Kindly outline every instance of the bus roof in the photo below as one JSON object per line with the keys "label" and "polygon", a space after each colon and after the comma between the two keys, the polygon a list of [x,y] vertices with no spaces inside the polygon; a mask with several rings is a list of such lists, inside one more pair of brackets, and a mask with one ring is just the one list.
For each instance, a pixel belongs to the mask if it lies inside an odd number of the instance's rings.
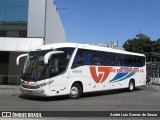
{"label": "bus roof", "polygon": [[53,49],[67,47],[71,47],[76,48],[76,47],[84,49],[93,50],[102,51],[114,53],[126,54],[140,56],[146,56],[143,54],[137,53],[125,51],[126,50],[120,50],[104,46],[94,45],[87,44],[73,43],[52,43],[54,44],[49,44],[43,45],[35,49],[31,50],[32,51],[44,50]]}
{"label": "bus roof", "polygon": [[71,47],[76,48],[77,44],[78,43],[54,43],[50,44],[46,44],[36,48],[30,51],[46,50],[53,49],[65,47]]}

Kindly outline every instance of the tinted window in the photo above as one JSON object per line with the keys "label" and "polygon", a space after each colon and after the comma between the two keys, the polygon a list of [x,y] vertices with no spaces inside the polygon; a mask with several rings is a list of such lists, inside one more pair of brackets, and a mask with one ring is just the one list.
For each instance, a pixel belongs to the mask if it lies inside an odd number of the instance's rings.
{"label": "tinted window", "polygon": [[120,66],[137,67],[141,67],[145,65],[145,58],[143,57],[130,55],[115,53],[106,52],[90,50],[78,49],[78,51],[75,57],[72,67],[73,68],[84,65],[93,65],[110,66]]}
{"label": "tinted window", "polygon": [[117,64],[117,59],[116,54],[112,53],[105,53],[105,57],[107,59],[105,59],[107,67],[108,66],[116,66]]}
{"label": "tinted window", "polygon": [[29,55],[26,60],[24,67],[22,78],[22,79],[26,80],[30,80],[37,81],[52,77],[57,76],[55,75],[61,74],[66,70],[68,63],[71,57],[72,53],[74,49],[70,48],[60,48],[62,49],[57,49],[55,50],[64,51],[64,53],[56,54],[51,55],[51,57],[48,62],[48,64],[44,64],[44,57],[47,53],[51,51],[51,50],[34,51],[29,53]]}
{"label": "tinted window", "polygon": [[90,57],[91,59],[90,55],[91,57],[91,52],[88,50],[86,50],[78,49],[78,52],[77,52],[75,57],[74,60],[72,67],[73,68],[84,65],[90,65],[91,63]]}
{"label": "tinted window", "polygon": [[8,63],[9,61],[9,52],[4,51],[0,51],[0,63]]}
{"label": "tinted window", "polygon": [[114,53],[105,53],[106,57],[106,65],[111,66],[124,66],[137,67],[141,67],[145,65],[145,59],[144,57],[129,55]]}
{"label": "tinted window", "polygon": [[55,49],[59,51],[65,51],[63,52],[65,53],[52,55],[49,66],[50,72],[49,74],[51,74],[48,76],[52,77],[59,74],[63,73],[66,69],[69,61],[73,52],[74,48],[58,48],[60,49]]}
{"label": "tinted window", "polygon": [[107,65],[105,63],[105,59],[104,52],[96,51],[92,51],[91,58],[91,64],[94,65]]}
{"label": "tinted window", "polygon": [[[1,34],[0,36],[3,37],[27,37],[27,28],[28,12],[28,0],[0,0],[0,32],[5,32],[5,34]],[[24,31],[26,33],[22,35],[20,32],[20,31]]]}

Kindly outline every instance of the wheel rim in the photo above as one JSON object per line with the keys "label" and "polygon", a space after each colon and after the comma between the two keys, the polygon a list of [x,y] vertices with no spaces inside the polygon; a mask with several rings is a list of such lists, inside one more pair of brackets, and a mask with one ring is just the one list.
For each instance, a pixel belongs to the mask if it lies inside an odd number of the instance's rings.
{"label": "wheel rim", "polygon": [[130,90],[133,90],[133,86],[134,88],[132,81],[130,84]]}
{"label": "wheel rim", "polygon": [[72,87],[71,89],[71,93],[70,91],[71,96],[77,96],[79,92],[78,88],[76,87]]}

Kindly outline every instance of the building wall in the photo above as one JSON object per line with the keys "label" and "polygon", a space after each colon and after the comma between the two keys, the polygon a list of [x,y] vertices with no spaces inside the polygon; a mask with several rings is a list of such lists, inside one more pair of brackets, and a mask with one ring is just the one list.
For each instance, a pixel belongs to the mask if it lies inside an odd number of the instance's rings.
{"label": "building wall", "polygon": [[53,2],[55,1],[52,0],[47,0],[46,7],[47,7],[46,10],[46,25],[45,38],[45,42],[46,44],[50,43],[65,42],[66,38],[66,34],[62,23],[58,12],[56,9],[56,7]]}
{"label": "building wall", "polygon": [[26,32],[27,34],[27,28],[28,12],[28,0],[0,0],[0,37],[27,37]]}
{"label": "building wall", "polygon": [[0,51],[7,51],[22,52],[29,52],[30,50],[40,46],[44,44],[43,39],[41,38],[25,38],[13,37],[15,38],[7,37],[0,37]]}
{"label": "building wall", "polygon": [[[0,51],[0,75],[7,75],[8,73],[8,67],[9,59],[8,61],[9,57],[9,52],[5,51]],[[0,43],[1,43],[1,42],[0,41]]]}
{"label": "building wall", "polygon": [[[17,56],[24,53],[25,52],[29,52],[31,48],[32,49],[33,49],[39,46],[43,45],[43,39],[39,38],[14,38],[4,37],[0,37],[0,75],[21,75],[24,61],[25,58],[20,59],[20,64],[18,67],[16,64],[16,60]],[[9,52],[6,51],[11,51]]]}
{"label": "building wall", "polygon": [[0,0],[0,52],[3,51],[9,51],[9,57],[7,63],[3,64],[0,61],[0,75],[21,75],[24,61],[24,59],[22,59],[22,63],[20,60],[20,64],[18,67],[16,64],[16,59],[19,54],[23,54],[24,52],[28,52],[32,49],[39,46],[44,44],[44,42],[47,44],[51,43],[64,42],[65,42],[66,38],[66,34],[55,5],[53,0],[4,0]]}
{"label": "building wall", "polygon": [[44,33],[45,23],[44,25],[45,21],[45,0],[29,0],[28,16],[28,26],[27,37],[40,37],[44,38]]}
{"label": "building wall", "polygon": [[10,52],[9,55],[9,59],[10,57],[9,61],[9,65],[8,74],[11,75],[21,75],[23,68],[25,60],[25,57],[21,58],[19,62],[19,64],[17,67],[16,63],[16,59],[18,55],[23,54],[22,52]]}
{"label": "building wall", "polygon": [[0,63],[0,75],[7,75],[8,73],[8,63]]}
{"label": "building wall", "polygon": [[46,44],[53,43],[61,42],[65,42],[66,38],[66,34],[63,26],[58,13],[56,9],[56,7],[54,3],[54,0],[29,0],[28,25],[27,37],[40,37],[44,38]]}

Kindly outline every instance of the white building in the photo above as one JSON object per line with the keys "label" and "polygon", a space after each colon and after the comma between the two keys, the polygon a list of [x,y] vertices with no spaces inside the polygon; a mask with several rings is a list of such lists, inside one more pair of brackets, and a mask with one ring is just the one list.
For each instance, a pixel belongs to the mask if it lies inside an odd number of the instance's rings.
{"label": "white building", "polygon": [[66,36],[66,34],[61,21],[55,5],[54,0],[0,0],[0,76],[5,75],[20,75],[22,71],[22,65],[23,67],[24,60],[20,61],[21,63],[21,67],[16,66],[16,57],[20,54],[27,52],[36,47],[44,44],[61,42],[65,42]]}

